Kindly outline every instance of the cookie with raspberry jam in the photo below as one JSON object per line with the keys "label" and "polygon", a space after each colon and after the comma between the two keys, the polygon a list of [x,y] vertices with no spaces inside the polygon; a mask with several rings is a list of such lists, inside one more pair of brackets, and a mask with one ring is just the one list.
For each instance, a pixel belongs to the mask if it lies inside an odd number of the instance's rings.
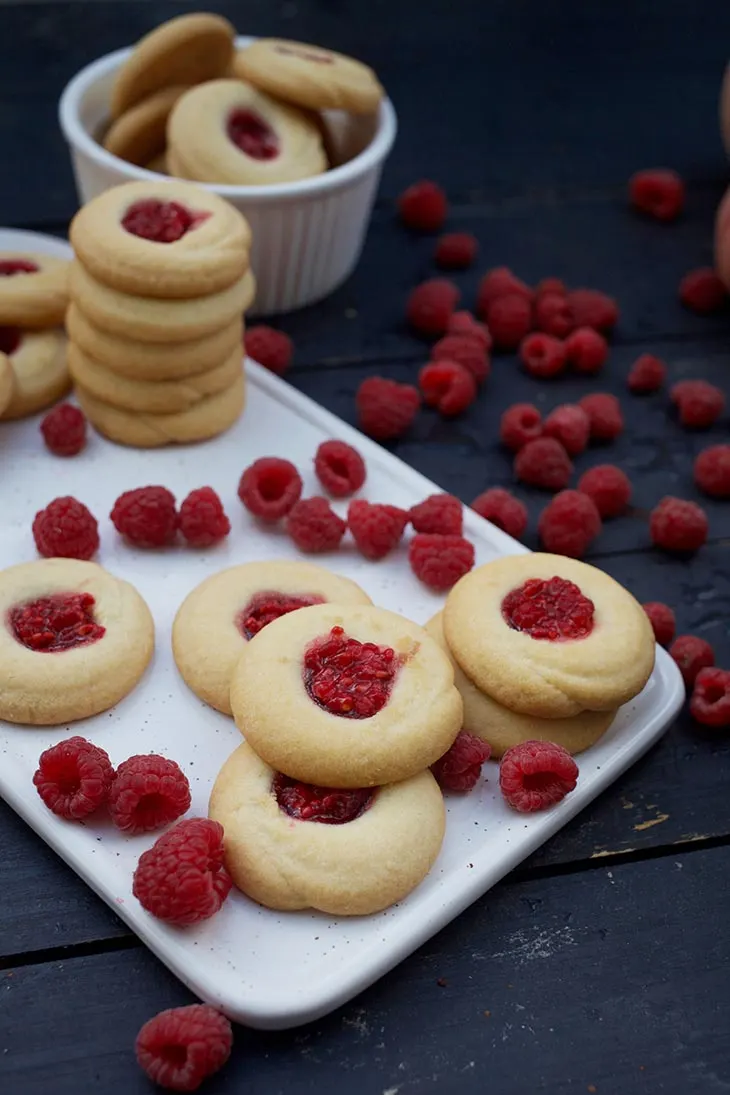
{"label": "cookie with raspberry jam", "polygon": [[34,330],[11,327],[0,327],[0,351],[6,355],[13,374],[11,397],[0,413],[0,419],[5,420],[24,418],[53,404],[69,390],[71,383],[66,360],[66,339],[62,329]]}
{"label": "cookie with raspberry jam", "polygon": [[68,280],[69,264],[68,260],[45,254],[20,252],[0,252],[0,325],[11,325],[15,327],[41,328],[52,327],[62,324],[68,302]]}

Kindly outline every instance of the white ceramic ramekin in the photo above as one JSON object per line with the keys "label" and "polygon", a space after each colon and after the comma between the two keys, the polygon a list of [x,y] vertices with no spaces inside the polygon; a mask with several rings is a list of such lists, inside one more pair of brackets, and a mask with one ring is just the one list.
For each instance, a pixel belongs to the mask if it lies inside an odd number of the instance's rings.
{"label": "white ceramic ramekin", "polygon": [[[257,299],[251,312],[262,316],[286,312],[322,300],[350,275],[360,256],[384,162],[394,142],[397,128],[396,114],[389,100],[383,101],[376,116],[358,117],[331,111],[326,117],[333,161],[339,165],[322,175],[297,182],[258,187],[200,184],[226,198],[246,216],[253,235],[251,263],[257,280]],[[79,200],[83,204],[110,187],[132,180],[156,179],[161,176],[127,163],[106,151],[95,139],[108,119],[108,103],[115,72],[131,51],[125,48],[100,58],[77,73],[65,88],[59,103],[59,122],[70,149]],[[251,40],[239,37],[237,46],[244,46]]]}

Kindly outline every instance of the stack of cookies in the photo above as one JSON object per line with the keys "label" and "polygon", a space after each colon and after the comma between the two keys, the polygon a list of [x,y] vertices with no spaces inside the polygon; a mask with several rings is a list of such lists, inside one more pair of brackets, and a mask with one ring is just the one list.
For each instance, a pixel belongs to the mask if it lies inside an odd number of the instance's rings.
{"label": "stack of cookies", "polygon": [[67,315],[68,365],[79,402],[91,422],[101,433],[116,442],[142,448],[206,440],[228,429],[241,415],[245,398],[242,358],[243,315],[255,296],[255,282],[249,267],[250,230],[243,216],[224,200],[185,182],[127,183],[105,192],[82,208],[71,224],[70,239],[76,255],[69,278],[70,304]]}

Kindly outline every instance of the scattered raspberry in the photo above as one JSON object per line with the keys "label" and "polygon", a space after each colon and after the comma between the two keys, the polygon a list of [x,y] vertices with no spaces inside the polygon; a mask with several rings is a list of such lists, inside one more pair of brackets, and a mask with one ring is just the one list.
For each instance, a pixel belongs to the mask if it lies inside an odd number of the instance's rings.
{"label": "scattered raspberry", "polygon": [[180,1092],[195,1091],[205,1079],[218,1071],[229,1059],[233,1038],[231,1024],[222,1014],[210,1005],[197,1004],[163,1011],[144,1024],[135,1040],[135,1051],[138,1063],[151,1081],[161,1087]]}
{"label": "scattered raspberry", "polygon": [[491,750],[489,744],[477,736],[462,730],[448,751],[436,762],[431,767],[432,773],[443,790],[458,792],[469,792],[474,788],[481,774],[483,764],[490,758]]}
{"label": "scattered raspberry", "polygon": [[651,512],[649,520],[651,538],[654,545],[670,552],[692,553],[698,550],[706,541],[708,532],[708,519],[702,508],[697,503],[666,495]]}
{"label": "scattered raspberry", "polygon": [[730,671],[717,668],[702,668],[697,675],[690,703],[690,713],[695,720],[704,725],[717,729],[730,728]]}
{"label": "scattered raspberry", "polygon": [[300,550],[307,553],[320,553],[335,550],[339,545],[345,533],[347,526],[346,522],[335,513],[325,498],[318,496],[298,501],[292,508],[287,517],[286,526],[288,534]]}
{"label": "scattered raspberry", "polygon": [[41,423],[40,428],[46,446],[54,454],[60,456],[71,456],[76,455],[86,446],[86,418],[80,409],[68,403],[63,403],[58,405],[46,414]]}
{"label": "scattered raspberry", "polygon": [[589,327],[601,332],[608,332],[618,323],[619,311],[616,302],[608,295],[598,290],[586,289],[576,289],[568,293],[568,298],[573,314],[576,328]]}
{"label": "scattered raspberry", "polygon": [[384,504],[375,504],[362,500],[353,500],[348,506],[348,525],[359,550],[364,557],[373,561],[381,559],[391,552],[399,543],[409,519],[408,512],[395,506]]}
{"label": "scattered raspberry", "polygon": [[669,648],[669,653],[679,668],[683,677],[685,685],[689,688],[693,686],[699,672],[703,669],[714,666],[715,658],[712,646],[705,640],[699,637],[691,635],[681,635],[676,638]]}
{"label": "scattered raspberry", "polygon": [[352,495],[364,484],[366,477],[366,468],[364,460],[356,449],[343,441],[332,439],[320,444],[315,454],[314,463],[315,472],[322,485],[332,497],[343,498]]}
{"label": "scattered raspberry", "polygon": [[515,295],[523,297],[531,305],[534,295],[531,289],[522,280],[518,278],[506,266],[490,269],[482,278],[479,284],[477,294],[477,311],[479,315],[486,318],[489,308],[498,298]]}
{"label": "scattered raspberry", "polygon": [[703,450],[697,455],[694,464],[694,476],[695,482],[699,489],[710,496],[720,498],[730,498],[730,444],[719,444]]}
{"label": "scattered raspberry", "polygon": [[700,315],[708,315],[719,311],[724,308],[728,298],[727,290],[713,268],[698,268],[687,273],[680,282],[679,289],[679,297],[682,304],[688,309]]}
{"label": "scattered raspberry", "polygon": [[477,340],[486,352],[492,349],[493,341],[491,335],[486,325],[476,320],[470,311],[455,311],[450,318],[446,333],[456,335],[467,335]]}
{"label": "scattered raspberry", "polygon": [[516,293],[500,296],[493,300],[486,313],[489,330],[498,348],[505,350],[515,350],[532,328],[532,306],[529,299]]}
{"label": "scattered raspberry", "polygon": [[438,592],[448,590],[465,574],[473,568],[475,556],[473,545],[463,537],[457,536],[419,533],[412,538],[409,547],[409,563],[414,573],[426,586]]}
{"label": "scattered raspberry", "polygon": [[181,505],[179,516],[179,528],[186,542],[196,548],[208,547],[224,539],[230,533],[231,525],[219,496],[211,487],[207,486],[190,492]]}
{"label": "scattered raspberry", "polygon": [[431,355],[433,361],[444,360],[455,361],[469,371],[477,383],[483,382],[490,373],[490,362],[486,352],[481,343],[478,339],[469,335],[458,335],[448,334],[432,347]]}
{"label": "scattered raspberry", "polygon": [[604,337],[592,327],[584,326],[575,329],[567,338],[565,344],[565,350],[568,363],[576,372],[586,375],[594,375],[601,371],[607,359],[608,353],[608,346]]}
{"label": "scattered raspberry", "polygon": [[587,448],[590,432],[590,420],[582,407],[572,404],[563,404],[554,409],[544,421],[543,430],[543,436],[557,438],[571,457],[583,452]]}
{"label": "scattered raspberry", "polygon": [[591,440],[604,442],[614,440],[623,430],[624,426],[623,417],[619,400],[613,395],[609,393],[594,393],[583,397],[579,400],[579,404],[588,415],[590,422],[590,432]]}
{"label": "scattered raspberry", "polygon": [[567,486],[573,471],[573,465],[563,445],[555,438],[541,437],[528,443],[518,451],[514,464],[514,473],[517,479],[527,484],[551,491],[559,491]]}
{"label": "scattered raspberry", "polygon": [[435,253],[435,261],[437,265],[449,269],[463,269],[471,266],[476,257],[478,249],[478,243],[475,236],[469,233],[451,233],[443,236],[438,240]]}
{"label": "scattered raspberry", "polygon": [[540,281],[536,287],[535,292],[537,297],[548,294],[567,295],[567,288],[565,284],[561,279],[553,277],[548,277]]}
{"label": "scattered raspberry", "polygon": [[447,212],[447,198],[442,188],[432,181],[423,180],[408,187],[398,199],[398,208],[402,222],[409,228],[417,231],[432,232],[441,228],[445,220]]}
{"label": "scattered raspberry", "polygon": [[627,379],[628,388],[636,394],[652,393],[660,389],[664,385],[667,371],[665,363],[654,355],[648,354],[641,354],[632,366]]}
{"label": "scattered raspberry", "polygon": [[448,417],[456,416],[466,410],[476,398],[477,391],[475,378],[469,370],[455,361],[447,360],[437,360],[429,363],[420,370],[419,377],[419,384],[425,403],[429,406],[436,407],[441,414]]}
{"label": "scattered raspberry", "polygon": [[723,412],[725,405],[724,393],[717,387],[704,380],[684,380],[674,385],[670,392],[670,398],[677,407],[680,423],[687,428],[703,429],[711,427]]}
{"label": "scattered raspberry", "polygon": [[525,403],[517,403],[506,409],[501,416],[500,425],[500,440],[505,446],[513,451],[518,451],[529,442],[541,437],[543,428],[542,417],[538,409],[533,405]]}
{"label": "scattered raspberry", "polygon": [[262,366],[279,376],[283,375],[288,369],[291,363],[293,355],[293,344],[291,339],[283,332],[266,325],[260,324],[246,329],[244,337],[244,344],[246,355],[252,358]]}
{"label": "scattered raspberry", "polygon": [[411,327],[420,334],[427,336],[439,336],[445,332],[460,296],[460,291],[453,283],[445,279],[436,278],[425,281],[412,290],[407,303],[407,318]]}
{"label": "scattered raspberry", "polygon": [[141,548],[157,548],[172,544],[175,539],[179,521],[174,495],[164,486],[147,486],[125,492],[117,498],[110,514],[110,518],[117,531],[130,543]]}
{"label": "scattered raspberry", "polygon": [[114,775],[114,769],[106,752],[80,736],[73,736],[44,751],[39,758],[38,767],[33,777],[33,782],[44,804],[57,816],[70,820],[79,820],[91,814],[106,801]]}
{"label": "scattered raspberry", "polygon": [[541,292],[536,299],[534,312],[535,326],[538,330],[561,339],[565,338],[575,327],[575,321],[569,300],[564,293]]}
{"label": "scattered raspberry", "polygon": [[541,333],[533,333],[526,336],[522,341],[519,348],[520,357],[527,371],[531,376],[542,379],[549,379],[561,373],[565,370],[567,360],[565,343],[549,334]]}
{"label": "scattered raspberry", "polygon": [[528,512],[524,504],[513,496],[510,492],[502,488],[491,488],[479,495],[471,504],[471,508],[476,512],[509,535],[516,539],[520,539],[527,526]]}
{"label": "scattered raspberry", "polygon": [[372,438],[381,441],[393,440],[402,436],[411,425],[420,407],[421,400],[418,390],[412,386],[381,377],[369,377],[361,383],[356,396],[356,402],[361,430]]}
{"label": "scattered raspberry", "polygon": [[247,509],[256,516],[267,521],[276,521],[288,514],[300,498],[302,490],[302,479],[294,464],[282,458],[272,457],[264,457],[258,459],[244,470],[238,485],[238,497]]}
{"label": "scattered raspberry", "polygon": [[588,495],[575,490],[564,490],[556,495],[539,516],[538,530],[541,541],[547,551],[575,558],[582,558],[592,542],[601,531],[601,519],[599,511],[592,499]]}
{"label": "scattered raspberry", "polygon": [[152,847],[140,857],[133,879],[133,893],[147,911],[161,920],[180,926],[193,924],[210,917],[218,911],[231,889],[232,881],[224,865],[223,827],[217,822],[202,818],[181,820],[170,830],[158,838]]}
{"label": "scattered raspberry", "polygon": [[509,805],[519,812],[534,812],[558,803],[576,787],[579,771],[577,765],[569,753],[561,746],[548,741],[528,741],[508,748],[500,763],[499,781],[502,794]]}
{"label": "scattered raspberry", "polygon": [[418,533],[437,533],[435,534],[461,536],[463,529],[463,506],[460,500],[454,496],[447,493],[439,493],[428,497],[420,503],[410,509],[410,520],[414,529]]}
{"label": "scattered raspberry", "polygon": [[617,516],[625,511],[630,501],[632,490],[630,481],[624,472],[615,465],[603,464],[589,469],[582,475],[577,485],[577,490],[589,496],[595,504],[602,519]]}
{"label": "scattered raspberry", "polygon": [[683,210],[685,198],[684,184],[681,178],[675,171],[667,169],[647,169],[636,173],[629,179],[629,197],[631,205],[640,212],[661,221],[671,221],[676,219]]}
{"label": "scattered raspberry", "polygon": [[656,641],[659,645],[667,647],[671,643],[675,633],[676,625],[675,614],[669,606],[661,602],[648,602],[642,606],[648,617],[652,627]]}
{"label": "scattered raspberry", "polygon": [[39,554],[45,557],[55,557],[74,558],[86,560],[91,559],[99,547],[98,523],[86,506],[71,496],[63,496],[53,500],[35,515],[32,527],[33,536]]}
{"label": "scattered raspberry", "polygon": [[159,829],[178,819],[190,808],[191,798],[188,780],[178,764],[168,758],[152,754],[133,756],[119,765],[109,793],[109,813],[116,827],[130,836]]}

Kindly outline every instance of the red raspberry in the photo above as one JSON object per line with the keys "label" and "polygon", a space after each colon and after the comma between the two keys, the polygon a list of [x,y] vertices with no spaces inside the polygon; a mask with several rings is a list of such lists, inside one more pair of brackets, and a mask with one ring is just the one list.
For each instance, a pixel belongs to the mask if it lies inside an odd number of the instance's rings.
{"label": "red raspberry", "polygon": [[208,547],[224,539],[230,533],[231,525],[220,498],[213,488],[206,486],[190,492],[181,505],[179,517],[179,528],[186,542],[196,548]]}
{"label": "red raspberry", "polygon": [[76,558],[86,560],[91,559],[99,547],[98,523],[86,506],[71,496],[63,496],[53,500],[35,515],[32,527],[33,536],[39,554],[46,557]]}
{"label": "red raspberry", "polygon": [[414,529],[418,533],[431,533],[461,536],[463,529],[463,506],[460,500],[454,496],[447,493],[439,493],[428,497],[420,503],[410,509],[410,520]]}
{"label": "red raspberry", "polygon": [[730,728],[730,671],[717,668],[704,668],[697,674],[690,702],[690,713],[695,720],[704,725],[717,729]]}
{"label": "red raspberry", "polygon": [[506,409],[501,416],[500,425],[500,440],[505,446],[513,451],[518,451],[529,442],[533,441],[542,436],[542,417],[538,409],[533,405],[525,403],[517,403]]}
{"label": "red raspberry", "polygon": [[532,306],[530,300],[520,294],[512,293],[495,298],[487,309],[486,316],[489,329],[497,346],[504,350],[515,350],[532,328]]}
{"label": "red raspberry", "polygon": [[267,369],[279,376],[283,375],[288,369],[291,363],[293,355],[293,344],[291,339],[283,332],[262,324],[247,328],[244,337],[245,354]]}
{"label": "red raspberry", "polygon": [[443,416],[451,417],[460,414],[475,400],[477,392],[476,382],[472,373],[466,368],[455,361],[445,360],[437,360],[429,363],[420,370],[419,377],[419,384],[425,403],[429,406],[436,407]]}
{"label": "red raspberry", "polygon": [[420,407],[420,395],[415,387],[380,377],[369,377],[360,384],[356,397],[356,402],[361,430],[372,438],[381,441],[393,440],[402,436],[411,425]]}
{"label": "red raspberry", "polygon": [[114,770],[107,752],[79,736],[73,736],[44,751],[39,758],[38,767],[33,777],[33,782],[44,804],[57,816],[70,820],[79,820],[91,814],[106,801],[114,775]]}
{"label": "red raspberry", "polygon": [[534,812],[558,803],[576,787],[579,771],[577,765],[569,753],[561,746],[548,741],[528,741],[511,747],[505,752],[500,764],[499,781],[502,794],[509,805],[519,812]]}
{"label": "red raspberry", "polygon": [[665,382],[667,370],[664,362],[656,356],[649,354],[641,354],[632,366],[627,379],[628,388],[636,394],[652,393],[660,389]]}
{"label": "red raspberry", "polygon": [[455,361],[469,371],[478,383],[484,382],[490,371],[490,361],[481,343],[474,337],[467,335],[446,335],[432,347],[431,355],[433,361],[444,360]]}
{"label": "red raspberry", "polygon": [[564,555],[574,558],[582,558],[592,542],[601,531],[601,519],[598,509],[592,499],[587,495],[575,490],[566,490],[557,494],[541,513],[538,524],[538,531],[543,545],[548,552]]}
{"label": "red raspberry", "polygon": [[682,304],[688,309],[700,315],[707,315],[720,311],[726,305],[728,293],[725,287],[713,268],[699,268],[690,271],[680,280],[679,291],[679,297]]}
{"label": "red raspberry", "polygon": [[541,333],[534,333],[526,336],[521,343],[519,349],[520,357],[527,371],[531,376],[542,379],[551,378],[563,372],[567,362],[565,343],[549,334]]}
{"label": "red raspberry", "polygon": [[577,490],[589,496],[595,504],[602,518],[618,516],[625,511],[630,501],[632,490],[630,481],[624,472],[615,465],[603,464],[588,469],[581,477],[577,485]]}
{"label": "red raspberry", "polygon": [[462,269],[471,266],[476,257],[478,249],[478,243],[474,235],[462,232],[446,234],[438,240],[435,253],[435,261],[437,265],[449,269]]}
{"label": "red raspberry", "polygon": [[528,519],[527,507],[507,490],[500,488],[491,488],[480,494],[471,504],[471,508],[481,516],[506,533],[516,539],[520,539],[526,528]]}
{"label": "red raspberry", "polygon": [[408,187],[398,198],[398,208],[402,222],[409,228],[417,231],[432,232],[441,228],[445,220],[447,212],[447,200],[444,191],[435,182],[423,180]]}
{"label": "red raspberry", "polygon": [[110,514],[110,519],[119,533],[130,543],[136,546],[146,548],[157,548],[172,544],[175,540],[179,522],[174,495],[164,486],[147,486],[125,492],[117,498]]}
{"label": "red raspberry", "polygon": [[694,479],[699,489],[710,496],[720,498],[730,498],[730,444],[718,444],[703,450],[697,455],[694,464]]}
{"label": "red raspberry", "polygon": [[607,359],[608,353],[608,346],[604,337],[592,327],[584,326],[575,329],[567,338],[565,344],[566,357],[568,362],[576,372],[587,375],[594,375],[601,371]]}
{"label": "red raspberry", "polygon": [[438,336],[444,333],[460,296],[460,291],[453,283],[445,279],[436,278],[425,281],[412,290],[407,303],[407,318],[411,327],[420,334],[427,336]]}
{"label": "red raspberry", "polygon": [[694,553],[705,543],[708,533],[708,519],[702,508],[693,502],[666,495],[651,512],[649,520],[651,538],[654,545],[669,552]]}
{"label": "red raspberry", "polygon": [[614,299],[599,290],[585,289],[576,289],[568,293],[568,300],[573,313],[576,328],[589,327],[602,332],[609,332],[616,324],[619,317],[618,307]]}
{"label": "red raspberry", "polygon": [[342,441],[334,439],[320,443],[314,458],[315,473],[322,485],[332,497],[343,498],[353,494],[362,487],[366,478],[366,468],[364,460],[356,449]]}
{"label": "red raspberry", "polygon": [[647,169],[636,173],[629,179],[629,196],[631,205],[640,212],[661,221],[674,221],[683,210],[685,198],[684,184],[681,178],[675,171],[668,169]]}
{"label": "red raspberry", "polygon": [[536,329],[558,338],[564,338],[575,328],[575,322],[569,299],[562,293],[543,292],[536,298],[534,315]]}
{"label": "red raspberry", "polygon": [[61,456],[71,456],[76,455],[86,446],[86,418],[80,409],[68,403],[63,403],[58,405],[46,414],[41,423],[40,428],[46,446],[53,454]]}
{"label": "red raspberry", "polygon": [[492,304],[500,297],[516,295],[523,297],[531,305],[534,296],[533,291],[507,267],[499,267],[489,270],[480,281],[477,293],[477,311],[479,315],[485,318]]}
{"label": "red raspberry", "polygon": [[461,731],[448,751],[430,767],[432,772],[442,790],[460,792],[469,792],[474,788],[480,777],[483,764],[490,758],[491,748],[489,744],[477,736],[465,731]]}
{"label": "red raspberry", "polygon": [[711,427],[724,411],[725,399],[723,392],[717,387],[703,380],[685,380],[674,385],[670,392],[670,398],[677,407],[680,423],[687,428],[703,429]]}
{"label": "red raspberry", "polygon": [[675,634],[676,624],[675,614],[669,606],[661,602],[648,602],[642,606],[648,617],[653,630],[656,642],[662,646],[669,646]]}
{"label": "red raspberry", "polygon": [[288,534],[300,550],[307,553],[320,553],[334,550],[338,548],[348,525],[332,509],[327,499],[317,496],[298,501],[292,508],[287,517],[286,526]]}
{"label": "red raspberry", "polygon": [[624,426],[623,417],[619,400],[613,395],[609,393],[594,393],[583,397],[579,400],[579,404],[588,415],[590,422],[590,432],[591,440],[600,441],[612,441],[623,431]]}
{"label": "red raspberry", "polygon": [[353,500],[348,506],[348,524],[358,549],[365,558],[373,561],[381,559],[391,552],[399,543],[409,519],[408,512],[395,506],[384,504],[375,504],[362,500]]}
{"label": "red raspberry", "polygon": [[419,533],[412,538],[409,547],[409,563],[414,573],[426,586],[438,592],[448,590],[465,574],[473,568],[475,556],[474,547],[469,541],[459,536]]}
{"label": "red raspberry", "polygon": [[567,295],[567,288],[565,284],[561,279],[554,277],[548,277],[540,281],[535,290],[536,297],[547,294]]}
{"label": "red raspberry", "polygon": [[212,1006],[203,1003],[163,1011],[145,1023],[138,1034],[135,1043],[135,1051],[138,1063],[151,1081],[161,1087],[181,1092],[195,1091],[205,1079],[219,1070],[229,1058],[232,1046],[233,1034],[230,1022]]}
{"label": "red raspberry", "polygon": [[256,516],[267,521],[276,521],[288,514],[300,498],[302,490],[302,479],[294,464],[282,458],[272,457],[264,457],[258,459],[244,470],[238,485],[238,497],[247,509]]}
{"label": "red raspberry", "polygon": [[133,894],[147,911],[159,919],[180,926],[190,925],[210,917],[218,911],[231,889],[232,881],[224,865],[223,827],[217,822],[202,818],[194,818],[181,821],[157,839],[153,846],[140,857],[133,879]]}
{"label": "red raspberry", "polygon": [[573,471],[573,465],[563,445],[556,438],[540,437],[521,448],[516,456],[514,464],[514,473],[517,479],[527,484],[551,491],[559,491],[567,486]]}
{"label": "red raspberry", "polygon": [[560,441],[570,456],[574,456],[583,452],[587,448],[590,432],[590,420],[582,407],[572,404],[563,404],[554,409],[544,421],[543,430],[543,436],[553,437]]}
{"label": "red raspberry", "polygon": [[177,763],[165,757],[151,754],[133,756],[119,765],[109,792],[109,813],[116,827],[130,836],[159,829],[178,819],[190,808],[191,798],[189,781]]}
{"label": "red raspberry", "polygon": [[447,328],[447,333],[455,335],[467,335],[477,340],[486,352],[492,349],[493,341],[491,335],[486,325],[476,320],[470,312],[462,310],[452,313]]}
{"label": "red raspberry", "polygon": [[705,640],[699,637],[691,635],[681,635],[676,638],[669,648],[669,653],[679,668],[681,672],[685,685],[689,688],[693,686],[700,671],[715,664],[715,656],[712,646]]}

